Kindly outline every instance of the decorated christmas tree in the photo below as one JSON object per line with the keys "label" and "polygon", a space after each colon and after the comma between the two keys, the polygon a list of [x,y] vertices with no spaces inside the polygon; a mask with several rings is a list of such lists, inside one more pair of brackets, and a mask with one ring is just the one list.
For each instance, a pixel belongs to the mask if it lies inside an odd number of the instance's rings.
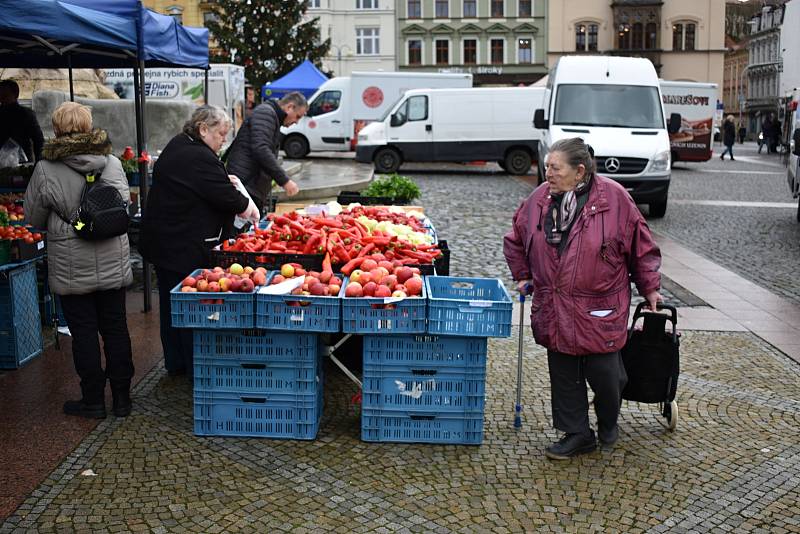
{"label": "decorated christmas tree", "polygon": [[328,53],[330,40],[321,41],[318,19],[303,21],[308,5],[308,0],[218,0],[213,7],[218,16],[218,20],[207,24],[212,40],[216,42],[216,53],[212,53],[212,61],[232,63],[245,66],[248,82],[258,87],[287,73],[307,58],[319,67],[321,58]]}

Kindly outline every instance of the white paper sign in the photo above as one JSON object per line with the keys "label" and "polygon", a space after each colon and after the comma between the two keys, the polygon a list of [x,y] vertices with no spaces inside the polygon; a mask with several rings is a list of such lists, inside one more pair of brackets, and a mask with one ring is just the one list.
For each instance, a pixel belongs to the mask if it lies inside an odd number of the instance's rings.
{"label": "white paper sign", "polygon": [[288,279],[278,284],[264,286],[259,289],[259,293],[271,295],[288,295],[295,289],[303,285],[305,277],[297,277],[295,278]]}

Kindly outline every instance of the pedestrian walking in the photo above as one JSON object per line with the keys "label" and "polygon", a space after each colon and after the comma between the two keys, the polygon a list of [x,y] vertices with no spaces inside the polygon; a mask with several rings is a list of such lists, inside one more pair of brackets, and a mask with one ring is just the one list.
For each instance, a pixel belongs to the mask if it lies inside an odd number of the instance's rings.
{"label": "pedestrian walking", "polygon": [[559,460],[593,451],[597,445],[594,431],[590,428],[586,382],[593,388],[600,444],[611,447],[618,439],[618,419],[622,391],[627,379],[620,352],[627,340],[627,324],[631,297],[630,282],[634,282],[653,311],[660,300],[660,253],[646,223],[627,192],[617,183],[596,174],[594,161],[589,147],[578,137],[555,142],[547,155],[546,180],[521,205],[514,214],[512,228],[504,238],[504,255],[521,293],[530,284],[533,290],[531,321],[535,342],[547,348],[551,392],[553,425],[565,435],[545,450],[546,457]]}
{"label": "pedestrian walking", "polygon": [[772,135],[772,118],[771,114],[764,119],[761,125],[761,130],[759,134],[759,144],[758,153],[760,154],[763,147],[766,146],[769,154],[769,145],[770,139]]}
{"label": "pedestrian walking", "polygon": [[723,124],[723,143],[726,147],[720,156],[723,161],[725,154],[729,154],[731,160],[734,160],[733,152],[732,149],[735,142],[736,134],[736,128],[734,122],[734,118],[732,115],[728,115]]}
{"label": "pedestrian walking", "polygon": [[770,138],[770,153],[778,153],[778,149],[781,145],[782,129],[782,125],[781,121],[777,119],[773,121],[772,126]]}
{"label": "pedestrian walking", "polygon": [[257,106],[250,117],[241,128],[226,155],[226,162],[229,173],[239,177],[261,213],[270,194],[273,180],[283,187],[287,194],[292,196],[298,193],[299,187],[286,173],[278,162],[277,156],[280,145],[280,126],[290,126],[298,122],[305,114],[308,108],[308,104],[304,96],[298,92],[291,92],[278,101],[270,100]]}
{"label": "pedestrian walking", "polygon": [[743,145],[746,135],[746,129],[743,125],[739,127],[738,132],[739,143]]}
{"label": "pedestrian walking", "polygon": [[10,139],[14,140],[25,152],[28,161],[40,161],[42,149],[44,142],[44,137],[33,110],[20,105],[18,101],[20,91],[17,83],[12,80],[1,80],[0,85],[0,148]]}
{"label": "pedestrian walking", "polygon": [[153,183],[142,220],[138,247],[143,257],[155,266],[159,289],[160,334],[167,372],[171,376],[192,374],[193,368],[192,330],[171,327],[170,290],[197,268],[210,267],[210,250],[222,241],[224,227],[232,225],[234,216],[238,214],[245,219],[258,220],[258,212],[254,203],[236,189],[235,178],[229,176],[217,154],[223,145],[231,125],[231,120],[223,110],[215,106],[202,106],[195,111],[180,133],[171,140],[163,150],[153,169]]}
{"label": "pedestrian walking", "polygon": [[[105,131],[92,128],[92,116],[88,107],[72,102],[66,102],[57,108],[51,116],[56,137],[45,145],[42,151],[43,159],[36,165],[24,199],[26,217],[33,226],[47,230],[48,281],[54,293],[60,296],[63,312],[72,337],[72,351],[75,368],[80,379],[81,399],[66,402],[62,408],[66,414],[91,418],[106,418],[105,393],[106,379],[110,383],[113,400],[113,414],[123,418],[131,413],[130,383],[134,373],[131,345],[126,316],[126,288],[132,281],[129,244],[127,234],[100,240],[89,241],[79,236],[68,221],[77,211],[88,176],[115,188],[124,199],[129,198],[128,183],[120,161],[111,154],[112,146]],[[99,334],[102,338],[106,364],[103,370]]]}

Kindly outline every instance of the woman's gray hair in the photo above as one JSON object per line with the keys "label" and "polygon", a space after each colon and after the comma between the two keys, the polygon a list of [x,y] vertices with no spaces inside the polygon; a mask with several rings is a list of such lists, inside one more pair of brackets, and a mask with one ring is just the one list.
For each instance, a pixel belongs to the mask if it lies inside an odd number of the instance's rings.
{"label": "woman's gray hair", "polygon": [[550,148],[549,152],[559,152],[563,154],[566,161],[572,168],[576,168],[582,164],[586,170],[586,176],[583,181],[587,181],[596,175],[596,169],[593,151],[590,146],[578,137],[559,140],[555,142]]}
{"label": "woman's gray hair", "polygon": [[200,126],[204,124],[211,130],[221,125],[231,125],[231,119],[223,109],[217,106],[209,105],[204,105],[199,107],[195,110],[190,118],[183,126],[183,132],[198,139]]}

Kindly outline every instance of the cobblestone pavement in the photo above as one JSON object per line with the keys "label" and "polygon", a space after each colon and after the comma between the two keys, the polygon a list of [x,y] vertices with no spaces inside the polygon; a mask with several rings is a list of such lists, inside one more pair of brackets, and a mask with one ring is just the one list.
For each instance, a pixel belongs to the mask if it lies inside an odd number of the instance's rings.
{"label": "cobblestone pavement", "polygon": [[[546,460],[541,451],[556,435],[549,425],[549,392],[544,351],[527,344],[524,369],[523,428],[512,430],[516,360],[516,330],[510,338],[490,342],[484,439],[481,447],[383,444],[362,443],[359,439],[359,421],[349,402],[356,388],[334,369],[328,368],[325,413],[317,441],[309,442],[193,437],[191,388],[185,380],[167,378],[161,370],[153,370],[134,392],[134,412],[128,419],[106,419],[0,528],[0,532],[438,532],[800,532],[800,518],[795,507],[800,500],[800,405],[796,397],[800,368],[751,334],[686,332],[682,347],[682,372],[678,396],[680,419],[675,433],[665,432],[656,405],[623,403],[620,440],[613,451],[599,451],[562,463]],[[96,476],[80,475],[89,468]]]}
{"label": "cobblestone pavement", "polygon": [[[796,221],[797,199],[792,199],[786,180],[786,169],[777,155],[757,154],[755,144],[735,145],[736,161],[720,161],[717,156],[707,163],[679,163],[673,171],[669,205],[665,218],[658,220],[648,220],[653,229],[671,237],[693,251],[796,303],[800,303],[800,279],[797,275],[797,267],[800,262],[800,223]],[[709,200],[782,203],[786,207],[762,207],[737,205],[699,205],[694,202]]]}

